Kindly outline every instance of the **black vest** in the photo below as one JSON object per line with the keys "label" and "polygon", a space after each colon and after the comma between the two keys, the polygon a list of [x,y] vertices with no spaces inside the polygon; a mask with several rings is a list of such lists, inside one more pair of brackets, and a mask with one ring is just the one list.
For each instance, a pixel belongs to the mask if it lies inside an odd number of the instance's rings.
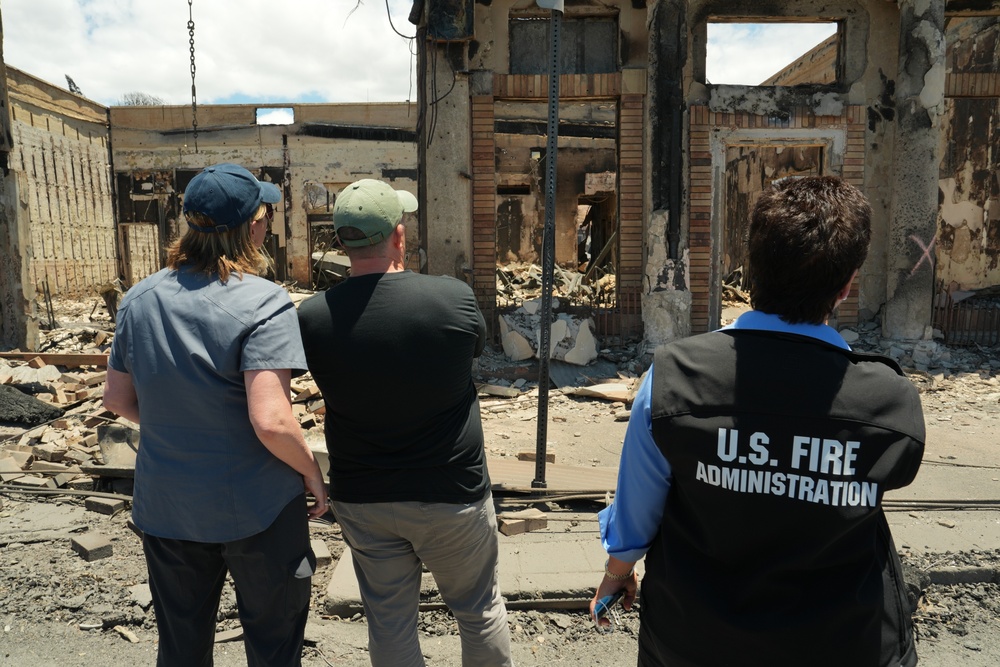
{"label": "black vest", "polygon": [[653,438],[671,466],[673,477],[660,530],[647,555],[642,589],[641,664],[706,667],[731,665],[877,667],[915,664],[911,622],[898,559],[881,506],[883,492],[910,484],[917,472],[924,448],[924,422],[917,392],[891,359],[853,353],[807,337],[763,331],[729,330],[689,338],[661,348],[655,355],[651,406]]}

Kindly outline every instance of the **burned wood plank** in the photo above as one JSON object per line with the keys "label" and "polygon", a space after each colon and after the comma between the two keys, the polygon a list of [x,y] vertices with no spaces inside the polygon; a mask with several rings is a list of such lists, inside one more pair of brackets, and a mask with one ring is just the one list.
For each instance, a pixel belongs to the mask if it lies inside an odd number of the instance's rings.
{"label": "burned wood plank", "polygon": [[72,366],[83,366],[87,365],[100,366],[107,366],[108,354],[104,353],[47,353],[25,352],[0,352],[0,358],[20,360],[30,360],[38,357],[47,365]]}

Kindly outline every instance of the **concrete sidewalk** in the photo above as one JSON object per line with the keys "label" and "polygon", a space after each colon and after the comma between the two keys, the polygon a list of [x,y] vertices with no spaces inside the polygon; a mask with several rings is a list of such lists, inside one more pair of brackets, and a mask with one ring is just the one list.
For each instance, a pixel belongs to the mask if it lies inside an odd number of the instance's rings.
{"label": "concrete sidewalk", "polygon": [[[500,586],[509,608],[586,608],[601,577],[606,556],[599,541],[596,513],[550,512],[548,526],[543,530],[511,536],[500,534]],[[898,550],[930,553],[1000,549],[1000,516],[997,511],[974,511],[903,509],[886,512]],[[995,471],[925,466],[914,485],[886,495],[887,500],[975,498],[996,488]],[[350,552],[347,548],[333,571],[327,590],[326,612],[346,618],[363,610]],[[421,596],[421,609],[443,608],[432,577],[425,572]],[[980,572],[971,572],[957,575],[964,581],[1000,580],[1000,573],[979,568]],[[931,572],[932,580],[950,584],[953,573],[942,571],[937,577]],[[496,497],[499,506],[504,503],[503,497]],[[636,564],[641,576],[643,562]]]}

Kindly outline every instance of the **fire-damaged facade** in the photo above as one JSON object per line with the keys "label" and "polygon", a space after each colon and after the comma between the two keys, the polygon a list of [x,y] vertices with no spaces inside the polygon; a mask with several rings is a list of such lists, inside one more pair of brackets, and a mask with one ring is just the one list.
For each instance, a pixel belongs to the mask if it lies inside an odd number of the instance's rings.
{"label": "fire-damaged facade", "polygon": [[[589,276],[614,272],[616,297],[595,305],[597,315],[615,321],[606,331],[641,336],[654,344],[719,326],[723,283],[742,269],[742,234],[757,194],[773,180],[790,174],[839,174],[867,192],[876,210],[872,253],[837,321],[840,327],[879,317],[886,336],[919,339],[930,332],[935,262],[925,252],[935,242],[939,173],[945,130],[945,4],[906,0],[759,2],[723,0],[566,0],[562,14],[556,265],[565,270],[597,257],[570,252],[576,239],[591,234],[590,251],[596,255],[593,224],[574,208],[601,201],[599,240],[612,240],[611,261]],[[428,215],[451,242],[436,250],[470,273],[484,309],[505,307],[504,284],[496,280],[497,263],[529,260],[523,251],[540,219],[536,160],[543,140],[530,132],[529,110],[543,109],[547,93],[548,12],[531,0],[418,0],[411,15],[421,35],[421,115],[439,120],[420,124],[421,162],[429,166],[421,184]],[[815,62],[806,83],[784,81],[778,76],[758,86],[712,84],[706,76],[707,31],[711,23],[804,22],[834,24],[832,69]],[[586,119],[587,145],[576,147],[582,119]],[[607,188],[591,194],[586,183],[600,180]],[[989,11],[964,5],[954,12]]]}
{"label": "fire-damaged facade", "polygon": [[[838,327],[876,320],[888,338],[927,338],[941,322],[940,305],[1000,284],[999,47],[1000,0],[818,0],[753,2],[738,0],[566,0],[561,22],[555,221],[556,285],[561,312],[591,320],[595,336],[640,339],[652,345],[720,326],[726,284],[740,279],[746,221],[759,192],[777,177],[837,173],[864,190],[874,206],[872,249],[850,296],[835,316]],[[87,294],[117,277],[126,287],[162,266],[166,247],[183,229],[183,187],[200,168],[219,161],[236,161],[283,188],[284,196],[268,241],[277,279],[315,288],[322,276],[344,270],[342,261],[331,257],[331,207],[340,188],[361,177],[381,178],[419,195],[418,223],[408,230],[411,269],[462,278],[473,287],[497,341],[508,331],[503,318],[528,306],[537,292],[545,210],[550,12],[531,0],[415,0],[410,17],[417,28],[418,102],[389,104],[199,105],[196,112],[187,106],[106,108],[10,68],[2,79],[2,196],[0,200],[0,330],[5,345],[30,347],[43,293]],[[825,23],[834,34],[757,86],[712,83],[707,74],[709,28],[722,23]],[[275,125],[266,117],[279,106],[286,119]]]}

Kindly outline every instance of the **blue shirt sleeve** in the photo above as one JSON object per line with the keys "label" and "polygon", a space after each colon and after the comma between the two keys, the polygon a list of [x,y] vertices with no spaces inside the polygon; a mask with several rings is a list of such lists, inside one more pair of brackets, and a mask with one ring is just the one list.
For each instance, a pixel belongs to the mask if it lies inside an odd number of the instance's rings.
{"label": "blue shirt sleeve", "polygon": [[653,440],[651,416],[651,393],[653,370],[652,366],[636,394],[624,439],[614,502],[598,514],[601,539],[606,552],[625,562],[636,562],[644,556],[658,531],[671,481],[671,467]]}

